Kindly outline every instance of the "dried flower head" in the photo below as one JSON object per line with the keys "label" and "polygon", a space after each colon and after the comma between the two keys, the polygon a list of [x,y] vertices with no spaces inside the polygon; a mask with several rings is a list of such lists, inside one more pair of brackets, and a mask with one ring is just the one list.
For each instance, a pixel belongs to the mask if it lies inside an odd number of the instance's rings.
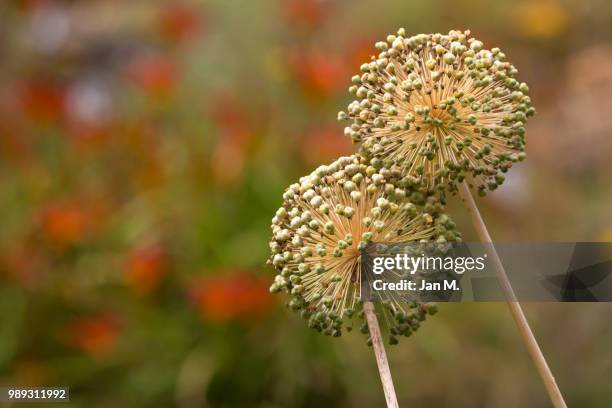
{"label": "dried flower head", "polygon": [[[271,263],[279,273],[270,289],[273,293],[283,291],[290,293],[292,297],[288,304],[290,308],[301,313],[310,326],[328,335],[340,336],[344,321],[362,317],[360,298],[361,273],[360,252],[369,242],[385,242],[389,243],[430,241],[447,242],[460,239],[453,222],[441,212],[441,205],[431,198],[424,207],[417,206],[409,200],[399,171],[368,165],[362,156],[341,157],[329,166],[321,166],[308,176],[289,187],[283,195],[284,201],[272,220]],[[395,344],[397,334],[408,335],[416,329],[428,312],[435,312],[433,305],[388,302],[383,308],[392,333],[389,341]],[[361,327],[364,333],[368,332],[365,322]]]}
{"label": "dried flower head", "polygon": [[403,173],[419,177],[423,189],[456,190],[456,183],[469,175],[481,194],[494,189],[504,181],[503,175],[513,163],[524,159],[525,131],[526,120],[536,112],[532,107],[527,85],[516,80],[517,69],[507,61],[504,53],[497,48],[489,50],[483,48],[483,43],[469,36],[470,32],[450,31],[448,35],[436,34],[421,34],[406,38],[404,29],[399,29],[396,35],[388,35],[387,40],[376,43],[379,54],[368,63],[362,64],[360,74],[354,76],[349,91],[358,98],[349,104],[347,112],[339,112],[339,120],[349,119],[353,123],[345,129],[345,134],[362,145],[362,154],[383,159],[399,165]]}

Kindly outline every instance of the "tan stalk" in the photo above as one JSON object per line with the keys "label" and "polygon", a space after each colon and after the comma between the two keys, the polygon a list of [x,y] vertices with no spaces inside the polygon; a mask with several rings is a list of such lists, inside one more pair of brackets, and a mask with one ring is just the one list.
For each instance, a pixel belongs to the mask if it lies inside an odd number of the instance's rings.
{"label": "tan stalk", "polygon": [[471,216],[472,222],[476,230],[480,240],[484,245],[485,250],[494,267],[497,278],[511,313],[531,358],[545,386],[552,403],[555,408],[565,408],[567,407],[559,388],[526,318],[521,306],[516,297],[500,259],[494,247],[490,236],[469,188],[466,182],[464,181],[458,184],[459,193]]}
{"label": "tan stalk", "polygon": [[384,392],[387,405],[388,408],[398,408],[398,404],[393,382],[379,326],[377,317],[374,308],[374,304],[370,301],[363,301],[363,308],[369,329],[373,348]]}

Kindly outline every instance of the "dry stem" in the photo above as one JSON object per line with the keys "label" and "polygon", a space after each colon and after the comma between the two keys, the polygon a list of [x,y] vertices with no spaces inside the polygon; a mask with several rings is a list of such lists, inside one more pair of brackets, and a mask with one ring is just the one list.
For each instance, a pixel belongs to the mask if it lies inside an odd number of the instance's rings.
{"label": "dry stem", "polygon": [[388,408],[398,408],[398,403],[386,354],[376,314],[375,315],[374,304],[370,301],[363,301],[363,308],[367,321],[378,368]]}
{"label": "dry stem", "polygon": [[520,304],[517,300],[500,259],[494,247],[490,236],[474,200],[466,181],[459,183],[459,193],[463,200],[471,216],[472,222],[478,234],[480,240],[484,245],[486,251],[494,266],[497,278],[508,305],[511,313],[530,355],[545,386],[552,403],[555,408],[566,408],[566,404],[551,371],[527,321]]}

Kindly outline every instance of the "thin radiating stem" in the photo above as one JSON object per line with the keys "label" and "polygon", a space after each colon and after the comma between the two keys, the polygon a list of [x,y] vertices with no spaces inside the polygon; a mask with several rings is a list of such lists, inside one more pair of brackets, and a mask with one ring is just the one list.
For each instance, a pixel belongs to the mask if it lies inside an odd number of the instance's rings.
{"label": "thin radiating stem", "polygon": [[476,230],[480,240],[484,245],[485,250],[493,264],[499,284],[505,297],[512,316],[516,324],[533,362],[545,386],[552,403],[555,408],[565,408],[567,407],[559,388],[525,316],[521,306],[516,297],[500,259],[494,247],[490,236],[469,188],[466,182],[464,181],[458,185],[459,193],[463,200],[471,216],[472,222]]}
{"label": "thin radiating stem", "polygon": [[398,403],[388,362],[376,314],[375,315],[374,304],[370,301],[363,301],[363,307],[364,313],[367,321],[378,368],[388,408],[398,408]]}

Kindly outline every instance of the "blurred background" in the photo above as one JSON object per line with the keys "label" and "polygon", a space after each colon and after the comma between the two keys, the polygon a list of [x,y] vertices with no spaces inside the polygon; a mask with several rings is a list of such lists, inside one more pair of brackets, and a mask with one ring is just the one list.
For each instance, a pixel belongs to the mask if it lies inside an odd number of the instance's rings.
{"label": "blurred background", "polygon": [[[358,333],[333,340],[308,329],[298,316],[285,310],[282,297],[267,294],[274,271],[266,267],[270,220],[287,185],[316,166],[353,151],[335,116],[350,100],[347,90],[351,76],[373,51],[373,43],[402,26],[410,33],[469,29],[489,47],[500,46],[526,81],[539,114],[528,124],[528,160],[513,168],[503,187],[480,202],[493,237],[498,240],[612,241],[612,6],[605,0],[394,1],[288,0],[254,1],[101,1],[4,0],[0,2],[0,385],[71,386],[71,407],[381,407],[384,401],[372,352]],[[503,304],[448,304],[415,335],[389,351],[400,405],[442,407],[548,407],[549,401]],[[609,407],[612,400],[611,304],[530,304],[525,309],[570,407]],[[467,238],[476,239],[465,212],[453,199],[450,210]]]}

